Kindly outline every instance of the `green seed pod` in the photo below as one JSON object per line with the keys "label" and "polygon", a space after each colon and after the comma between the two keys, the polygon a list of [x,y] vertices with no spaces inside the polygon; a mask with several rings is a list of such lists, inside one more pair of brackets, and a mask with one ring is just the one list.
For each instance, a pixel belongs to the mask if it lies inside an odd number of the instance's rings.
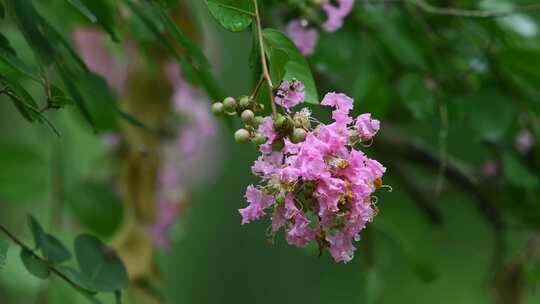
{"label": "green seed pod", "polygon": [[226,97],[223,102],[224,110],[227,112],[232,112],[236,111],[237,104],[235,99],[232,97]]}
{"label": "green seed pod", "polygon": [[238,129],[234,134],[235,141],[238,143],[242,144],[247,142],[250,138],[250,134],[248,130],[244,129]]}
{"label": "green seed pod", "polygon": [[241,119],[245,124],[250,125],[253,123],[255,116],[255,115],[252,110],[246,109],[248,110],[244,110],[241,114]]}
{"label": "green seed pod", "polygon": [[239,98],[238,104],[241,110],[242,109],[246,109],[250,108],[251,104],[251,98],[247,96],[243,96]]}
{"label": "green seed pod", "polygon": [[256,116],[253,121],[253,125],[254,127],[258,127],[262,122],[264,118],[261,116]]}
{"label": "green seed pod", "polygon": [[211,110],[214,115],[219,116],[217,115],[222,115],[224,110],[224,106],[223,103],[219,102],[215,102],[217,103],[212,104]]}
{"label": "green seed pod", "polygon": [[286,123],[287,119],[286,117],[282,115],[278,115],[274,122],[274,126],[276,129],[280,129],[284,127]]}
{"label": "green seed pod", "polygon": [[252,143],[258,146],[263,144],[266,143],[267,140],[266,137],[263,136],[259,134],[258,134],[251,139]]}
{"label": "green seed pod", "polygon": [[294,128],[291,138],[291,141],[294,143],[298,143],[304,141],[307,135],[307,133],[304,129],[298,128]]}

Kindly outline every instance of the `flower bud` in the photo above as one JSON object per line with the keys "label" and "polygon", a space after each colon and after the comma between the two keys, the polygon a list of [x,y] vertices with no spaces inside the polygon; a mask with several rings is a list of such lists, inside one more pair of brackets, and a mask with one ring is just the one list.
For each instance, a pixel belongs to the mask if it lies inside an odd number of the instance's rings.
{"label": "flower bud", "polygon": [[234,112],[236,109],[237,105],[236,100],[232,97],[228,97],[224,99],[223,104],[224,110],[228,112]]}
{"label": "flower bud", "polygon": [[252,110],[246,109],[248,110],[244,110],[241,114],[241,120],[246,124],[250,125],[253,123],[255,116],[255,115]]}
{"label": "flower bud", "polygon": [[263,136],[259,134],[257,134],[251,139],[252,143],[258,146],[263,144],[266,143],[267,140],[266,137]]}
{"label": "flower bud", "polygon": [[215,102],[217,103],[212,104],[211,109],[212,113],[217,116],[223,114],[223,110],[224,106],[223,103],[219,102]]}
{"label": "flower bud", "polygon": [[235,141],[238,143],[242,144],[247,142],[250,138],[250,134],[248,130],[244,129],[238,129],[234,134]]}
{"label": "flower bud", "polygon": [[276,129],[280,129],[283,128],[287,120],[287,118],[286,117],[282,115],[278,115],[274,122],[274,126]]}
{"label": "flower bud", "polygon": [[294,128],[291,138],[291,141],[294,143],[298,143],[304,141],[307,135],[307,133],[304,129],[298,128]]}
{"label": "flower bud", "polygon": [[258,127],[262,122],[264,118],[261,116],[256,116],[253,121],[253,125],[254,127]]}
{"label": "flower bud", "polygon": [[246,109],[250,107],[251,101],[250,97],[246,96],[241,96],[238,102],[239,107],[242,109]]}

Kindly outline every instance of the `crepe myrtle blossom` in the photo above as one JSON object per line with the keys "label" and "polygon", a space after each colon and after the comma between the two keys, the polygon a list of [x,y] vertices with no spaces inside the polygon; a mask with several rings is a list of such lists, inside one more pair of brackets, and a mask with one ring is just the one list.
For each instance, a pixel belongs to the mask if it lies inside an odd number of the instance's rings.
{"label": "crepe myrtle blossom", "polygon": [[[348,16],[351,12],[353,8],[354,4],[354,0],[340,0],[330,1],[330,0],[322,3],[321,6],[322,10],[326,13],[327,19],[323,25],[323,29],[327,32],[334,32],[341,28],[343,24],[344,18]],[[331,3],[335,1],[335,5]]]}
{"label": "crepe myrtle blossom", "polygon": [[295,44],[302,54],[307,56],[313,54],[318,40],[318,31],[314,28],[309,26],[308,22],[305,20],[297,20],[297,19],[289,22],[286,29],[287,34]]}
{"label": "crepe myrtle blossom", "polygon": [[[317,243],[321,251],[327,249],[336,262],[348,262],[353,258],[355,247],[352,243],[360,239],[360,233],[378,212],[373,202],[373,193],[382,186],[382,177],[387,169],[377,161],[370,158],[359,149],[379,131],[380,123],[367,113],[354,118],[349,114],[353,108],[353,100],[345,94],[333,92],[326,94],[320,105],[331,107],[333,121],[328,124],[318,122],[307,108],[291,113],[289,108],[303,101],[303,94],[291,94],[291,82],[284,81],[277,91],[275,102],[284,108],[283,114],[261,118],[259,123],[248,124],[244,130],[245,137],[256,144],[261,154],[252,166],[252,173],[260,178],[259,185],[248,185],[245,196],[249,206],[239,210],[244,225],[270,214],[272,238],[280,230],[284,231],[286,240],[289,244],[301,247],[312,241]],[[303,88],[300,82],[295,81],[294,88]],[[251,109],[236,107],[237,113]]]}

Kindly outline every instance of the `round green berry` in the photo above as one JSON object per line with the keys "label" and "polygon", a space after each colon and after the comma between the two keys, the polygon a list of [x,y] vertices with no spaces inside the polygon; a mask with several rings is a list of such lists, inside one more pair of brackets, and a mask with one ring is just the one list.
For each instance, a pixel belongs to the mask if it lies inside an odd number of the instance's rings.
{"label": "round green berry", "polygon": [[253,123],[255,116],[255,115],[252,110],[246,109],[248,110],[244,110],[241,114],[241,119],[244,123],[249,125]]}
{"label": "round green berry", "polygon": [[251,101],[250,97],[246,96],[243,96],[239,98],[238,104],[241,109],[246,109],[250,107]]}
{"label": "round green berry", "polygon": [[253,121],[253,125],[254,127],[258,127],[262,122],[264,118],[261,116],[256,116]]}
{"label": "round green berry", "polygon": [[274,122],[274,126],[276,129],[280,129],[280,128],[284,127],[285,123],[286,123],[287,119],[286,117],[282,115],[278,115]]}
{"label": "round green berry", "polygon": [[215,102],[217,103],[212,104],[211,110],[214,115],[219,115],[223,114],[224,108],[223,110],[224,106],[223,103],[219,102]]}
{"label": "round green berry", "polygon": [[224,110],[228,112],[232,112],[236,111],[237,104],[235,99],[232,97],[226,97],[223,102]]}
{"label": "round green berry", "polygon": [[294,143],[298,143],[304,141],[307,135],[307,133],[304,129],[300,128],[294,128],[291,138],[291,141]]}
{"label": "round green berry", "polygon": [[248,130],[244,129],[238,129],[234,134],[234,138],[236,142],[242,144],[247,142],[250,138],[250,134]]}
{"label": "round green berry", "polygon": [[266,143],[267,140],[266,137],[263,136],[259,134],[257,134],[251,139],[252,143],[258,146],[263,144]]}

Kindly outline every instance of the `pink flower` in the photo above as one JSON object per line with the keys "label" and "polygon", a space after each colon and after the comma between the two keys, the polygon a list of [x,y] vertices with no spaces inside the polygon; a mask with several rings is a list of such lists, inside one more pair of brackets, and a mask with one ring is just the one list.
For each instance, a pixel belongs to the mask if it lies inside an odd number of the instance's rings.
{"label": "pink flower", "polygon": [[530,152],[534,145],[534,139],[532,134],[529,130],[525,129],[521,129],[516,137],[516,147],[521,154],[526,154]]}
{"label": "pink flower", "polygon": [[323,25],[323,29],[327,32],[334,32],[338,30],[338,29],[342,27],[344,18],[349,15],[352,10],[354,4],[354,0],[337,0],[337,6],[334,6],[328,1],[321,6],[327,15],[327,20]]}
{"label": "pink flower", "polygon": [[368,140],[372,138],[378,131],[380,127],[380,122],[377,120],[371,118],[371,114],[367,113],[365,114],[359,115],[356,120],[355,127],[355,128],[362,140]]}
{"label": "pink flower", "polygon": [[[328,93],[320,104],[334,107],[333,114],[334,122],[327,124],[320,123],[312,129],[310,113],[303,111],[289,114],[296,123],[308,131],[304,141],[295,144],[291,142],[287,130],[274,130],[272,117],[266,117],[257,132],[273,140],[279,137],[285,143],[281,151],[272,151],[271,146],[260,147],[261,155],[255,162],[251,170],[261,178],[265,193],[249,185],[247,195],[249,206],[241,211],[243,224],[259,218],[264,215],[264,209],[273,205],[274,209],[272,216],[272,235],[284,226],[287,242],[292,245],[304,246],[317,236],[328,241],[328,250],[337,262],[347,262],[352,259],[354,251],[353,241],[359,240],[360,233],[373,218],[377,211],[372,205],[372,195],[380,185],[382,177],[386,170],[384,166],[355,148],[355,137],[370,138],[379,130],[379,122],[370,118],[370,114],[364,114],[354,119],[348,115],[353,107],[353,100],[344,94],[336,93]],[[314,224],[308,218],[314,218]]]}
{"label": "pink flower", "polygon": [[307,242],[314,239],[316,234],[314,230],[309,227],[310,221],[304,216],[300,213],[296,213],[292,220],[293,220],[293,224],[289,226],[286,232],[286,236],[287,242],[291,245],[293,245],[301,247],[305,246]]}
{"label": "pink flower", "polygon": [[181,211],[181,202],[175,202],[163,201],[158,204],[158,212],[156,221],[149,227],[149,233],[155,245],[160,248],[168,248],[171,242],[169,236],[169,231],[171,227],[177,221],[179,212]]}
{"label": "pink flower", "polygon": [[340,93],[330,92],[331,93],[327,93],[321,102],[321,106],[322,105],[332,106],[336,108],[336,110],[344,113],[349,113],[350,111],[353,107],[353,99],[344,94]]}
{"label": "pink flower", "polygon": [[274,99],[275,103],[289,110],[291,108],[304,101],[305,95],[304,89],[305,89],[303,84],[295,79],[289,81],[283,81],[279,87],[277,91],[276,96]]}
{"label": "pink flower", "polygon": [[318,34],[317,30],[313,28],[308,28],[306,20],[293,20],[288,23],[286,31],[288,35],[302,53],[304,55],[309,55],[313,54],[318,38]]}
{"label": "pink flower", "polygon": [[242,225],[258,219],[264,215],[264,209],[270,207],[274,201],[274,197],[266,194],[252,185],[249,185],[246,191],[245,197],[249,204],[249,206],[245,208],[239,210],[242,217]]}
{"label": "pink flower", "polygon": [[327,234],[326,239],[329,242],[330,246],[329,250],[333,258],[338,262],[348,262],[352,259],[355,249],[352,243],[352,236],[345,231],[338,230],[332,234]]}

